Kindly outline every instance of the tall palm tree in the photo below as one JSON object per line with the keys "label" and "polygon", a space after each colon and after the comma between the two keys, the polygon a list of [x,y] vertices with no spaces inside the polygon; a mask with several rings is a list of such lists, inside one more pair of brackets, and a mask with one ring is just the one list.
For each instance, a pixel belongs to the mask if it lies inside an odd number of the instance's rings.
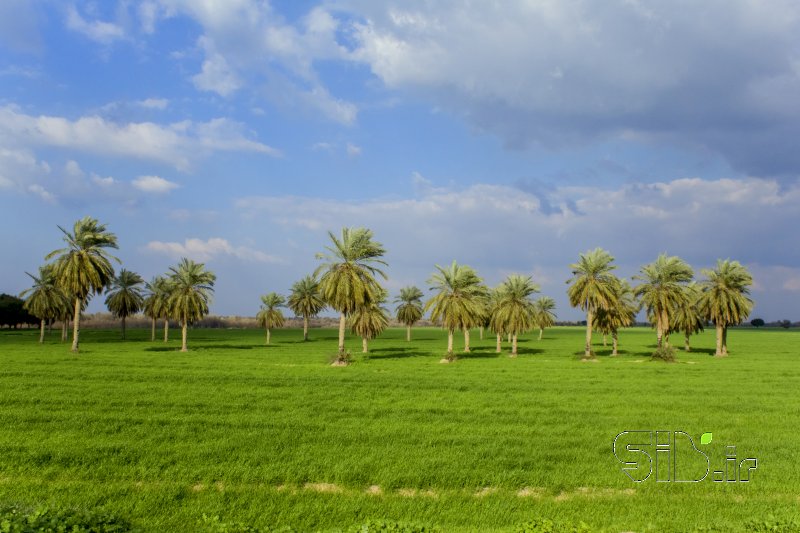
{"label": "tall palm tree", "polygon": [[70,303],[68,298],[57,284],[57,281],[52,264],[39,267],[38,277],[26,272],[33,281],[33,286],[20,294],[20,298],[25,298],[23,308],[41,320],[40,335],[39,343],[44,343],[46,322],[58,318],[65,308],[69,309]]}
{"label": "tall palm tree", "polygon": [[555,325],[556,316],[554,310],[556,306],[554,298],[543,296],[534,301],[535,319],[536,325],[539,329],[538,341],[542,339],[544,329]]}
{"label": "tall palm tree", "polygon": [[387,280],[386,274],[377,265],[388,265],[381,259],[385,253],[383,246],[374,240],[371,230],[364,228],[342,228],[340,237],[336,237],[332,232],[327,232],[333,245],[326,247],[327,254],[317,254],[317,258],[325,261],[315,270],[314,277],[322,273],[319,284],[323,300],[332,308],[340,313],[339,334],[337,362],[345,362],[347,358],[344,343],[347,316],[354,312],[360,307],[376,301],[380,293],[380,286],[375,278],[376,274]]}
{"label": "tall palm tree", "polygon": [[150,318],[152,322],[151,333],[151,342],[155,340],[156,323],[158,318],[164,318],[167,325],[169,316],[167,303],[169,292],[169,284],[167,279],[162,276],[156,276],[149,282],[145,282],[145,288],[146,294],[143,304],[143,311],[146,316]]}
{"label": "tall palm tree", "polygon": [[171,288],[167,303],[172,315],[180,320],[182,331],[182,352],[187,352],[187,337],[188,325],[208,314],[210,298],[216,278],[215,274],[206,270],[203,263],[198,263],[183,257],[177,266],[170,267],[170,282]]}
{"label": "tall palm tree", "polygon": [[567,292],[572,307],[579,307],[587,313],[586,337],[584,358],[594,357],[591,342],[594,317],[598,310],[608,308],[613,305],[616,296],[614,285],[616,278],[611,272],[617,266],[610,264],[615,260],[608,252],[600,248],[580,254],[578,263],[570,265],[573,277],[566,282],[570,285]]}
{"label": "tall palm tree", "polygon": [[670,317],[670,331],[684,333],[685,341],[684,349],[687,352],[691,351],[690,340],[691,335],[704,331],[704,320],[698,305],[700,294],[699,286],[693,282],[684,287],[685,297],[674,309]]}
{"label": "tall palm tree", "polygon": [[407,329],[406,333],[407,341],[411,341],[411,329],[413,325],[421,319],[424,313],[423,308],[422,299],[424,295],[422,291],[415,286],[400,288],[400,294],[393,302],[399,304],[396,309],[396,316],[398,320],[406,325]]}
{"label": "tall palm tree", "polygon": [[718,260],[715,270],[702,270],[707,279],[700,283],[701,293],[698,301],[698,305],[703,315],[708,319],[714,322],[716,330],[716,356],[727,356],[727,326],[739,324],[748,317],[753,307],[753,301],[748,297],[749,289],[753,282],[752,276],[746,268],[738,262],[728,260]]}
{"label": "tall palm tree", "polygon": [[274,292],[269,293],[261,296],[262,306],[256,317],[260,325],[266,328],[266,344],[270,345],[270,329],[277,327],[282,327],[284,324],[284,317],[279,308],[284,307],[286,302],[284,297]]}
{"label": "tall palm tree", "polygon": [[492,322],[498,325],[492,329],[501,329],[512,336],[512,342],[511,357],[517,357],[517,347],[518,335],[533,328],[535,324],[535,305],[530,299],[531,295],[539,291],[539,287],[535,284],[530,276],[524,276],[517,274],[512,274],[503,282],[504,288],[496,305],[492,318]]}
{"label": "tall palm tree", "polygon": [[349,320],[351,327],[353,333],[362,337],[362,353],[368,353],[368,341],[379,335],[388,325],[389,316],[388,311],[383,305],[386,301],[387,293],[382,291],[377,300],[360,307],[350,315]]}
{"label": "tall palm tree", "polygon": [[114,277],[114,270],[111,264],[111,259],[120,260],[108,254],[106,248],[118,249],[117,240],[115,235],[107,231],[106,225],[88,216],[75,222],[71,233],[58,226],[64,235],[63,239],[67,243],[67,247],[53,251],[45,257],[49,260],[58,256],[53,266],[58,284],[65,293],[72,295],[74,299],[72,352],[78,353],[79,349],[80,313],[92,293],[101,294]]}
{"label": "tall palm tree", "polygon": [[303,340],[307,342],[308,336],[309,318],[317,316],[326,305],[320,294],[319,288],[319,284],[315,278],[311,276],[306,276],[293,284],[287,301],[287,305],[295,315],[303,317]]}
{"label": "tall palm tree", "polygon": [[640,298],[655,326],[657,335],[657,347],[661,348],[664,336],[668,334],[670,322],[670,314],[673,309],[685,303],[686,294],[684,288],[686,283],[692,280],[693,274],[691,267],[679,257],[660,254],[655,262],[645,265],[640,270],[641,274],[633,278],[644,282],[635,288],[635,295]]}
{"label": "tall palm tree", "polygon": [[140,275],[136,273],[125,269],[121,269],[118,275],[112,279],[111,283],[106,292],[107,296],[105,302],[106,306],[114,317],[121,318],[122,339],[126,339],[126,318],[137,313],[142,309],[144,302],[144,298],[141,286],[145,283]]}
{"label": "tall palm tree", "polygon": [[425,311],[431,310],[431,320],[437,322],[441,321],[442,325],[448,332],[447,360],[454,360],[453,343],[453,334],[456,329],[467,329],[473,326],[484,311],[487,294],[481,279],[471,267],[464,265],[459,265],[454,261],[448,269],[435,264],[436,271],[428,281],[430,289],[438,292],[425,304]]}
{"label": "tall palm tree", "polygon": [[630,285],[626,280],[620,279],[615,277],[615,283],[613,289],[615,293],[615,297],[612,303],[609,307],[599,309],[595,318],[595,327],[604,335],[612,335],[612,356],[618,356],[618,329],[630,326],[634,323],[635,317],[640,308],[634,297],[634,292]]}

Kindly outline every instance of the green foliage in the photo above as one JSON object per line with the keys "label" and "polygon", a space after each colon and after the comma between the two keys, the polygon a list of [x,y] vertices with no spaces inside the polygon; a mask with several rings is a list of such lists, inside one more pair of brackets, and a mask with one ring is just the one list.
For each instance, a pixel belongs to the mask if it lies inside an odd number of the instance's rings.
{"label": "green foliage", "polygon": [[556,307],[555,299],[547,296],[543,296],[534,301],[534,318],[535,326],[541,329],[549,328],[554,326],[557,317],[554,311]]}
{"label": "green foliage", "polygon": [[285,320],[283,315],[279,308],[285,306],[285,298],[275,292],[271,292],[261,296],[261,308],[256,316],[259,325],[269,330],[273,328],[284,326]]}
{"label": "green foliage", "polygon": [[291,292],[287,300],[287,305],[296,316],[301,316],[305,318],[314,317],[318,315],[325,307],[325,303],[320,294],[319,284],[313,276],[306,276],[294,283],[291,288]]}
{"label": "green foliage", "polygon": [[674,347],[670,346],[662,345],[655,350],[651,356],[652,360],[658,361],[669,362],[676,362],[676,351]]}
{"label": "green foliage", "polygon": [[210,298],[216,278],[215,274],[206,270],[203,263],[197,263],[184,257],[176,266],[170,268],[169,285],[170,289],[166,304],[172,313],[184,323],[190,324],[208,314]]}
{"label": "green foliage", "polygon": [[378,336],[382,331],[388,327],[388,310],[383,305],[386,300],[386,291],[382,290],[375,301],[360,307],[353,312],[349,318],[349,323],[353,333],[365,339],[369,340]]}
{"label": "green foliage", "polygon": [[4,294],[0,294],[0,326],[10,326],[15,328],[19,325],[26,324],[34,324],[38,322],[35,316],[34,316],[25,309],[23,300],[15,296]]}
{"label": "green foliage", "polygon": [[610,272],[617,267],[611,264],[615,259],[608,252],[600,248],[580,254],[578,262],[570,265],[573,277],[567,282],[570,286],[567,292],[571,305],[586,311],[590,311],[594,314],[598,309],[611,307],[615,298],[615,283],[616,277]]}
{"label": "green foliage", "polygon": [[718,260],[716,268],[712,270],[702,270],[706,278],[700,283],[701,293],[698,300],[698,306],[704,316],[715,323],[725,326],[739,324],[748,316],[753,306],[752,300],[748,297],[749,289],[753,282],[752,276],[746,268],[737,261],[725,260]]}
{"label": "green foliage", "polygon": [[765,325],[765,321],[763,319],[759,318],[754,318],[756,319],[751,320],[750,324],[754,327],[759,328],[759,327],[763,327]]}
{"label": "green foliage", "polygon": [[399,304],[396,309],[396,319],[407,326],[412,326],[422,318],[424,311],[422,302],[423,294],[421,290],[415,286],[401,287],[399,296],[393,302]]}
{"label": "green foliage", "polygon": [[170,318],[171,314],[169,306],[169,298],[172,288],[169,278],[161,276],[156,276],[149,282],[145,284],[146,295],[144,299],[142,308],[145,315],[152,319],[165,318]]}
{"label": "green foliage", "polygon": [[539,287],[532,280],[530,276],[526,277],[518,274],[512,274],[504,281],[502,289],[497,293],[497,297],[494,303],[490,324],[493,331],[502,331],[508,334],[518,335],[532,329],[536,323],[536,309],[529,296],[539,291]]}
{"label": "green foliage", "polygon": [[438,528],[410,523],[382,519],[382,520],[369,519],[368,521],[356,526],[347,529],[346,533],[440,533],[442,530]]}
{"label": "green foliage", "polygon": [[15,505],[11,506],[0,507],[0,533],[121,533],[135,531],[129,522],[116,516],[99,512],[70,509],[52,509],[48,507],[42,507],[34,509]]}
{"label": "green foliage", "polygon": [[581,520],[578,524],[566,523],[562,521],[555,521],[544,518],[537,518],[518,525],[512,530],[516,533],[589,533],[593,530]]}
{"label": "green foliage", "polygon": [[668,334],[672,322],[671,318],[676,308],[687,308],[693,304],[687,300],[692,296],[686,289],[686,283],[690,282],[693,276],[692,268],[680,257],[661,254],[655,261],[642,267],[640,275],[633,277],[643,282],[635,288],[635,295],[641,299],[641,303],[648,310],[648,316],[657,330],[657,340],[660,347],[664,335]]}
{"label": "green foliage", "polygon": [[70,309],[70,302],[68,297],[57,284],[57,280],[52,264],[39,267],[38,277],[26,272],[26,273],[34,282],[32,287],[22,292],[20,296],[25,297],[23,308],[39,319],[52,320],[66,315]]}
{"label": "green foliage", "polygon": [[425,311],[430,310],[430,317],[433,322],[441,322],[442,326],[449,331],[471,328],[479,324],[480,319],[483,315],[488,293],[481,280],[473,269],[466,265],[460,265],[454,262],[446,269],[438,265],[434,265],[437,270],[429,279],[430,289],[437,292],[425,305]]}

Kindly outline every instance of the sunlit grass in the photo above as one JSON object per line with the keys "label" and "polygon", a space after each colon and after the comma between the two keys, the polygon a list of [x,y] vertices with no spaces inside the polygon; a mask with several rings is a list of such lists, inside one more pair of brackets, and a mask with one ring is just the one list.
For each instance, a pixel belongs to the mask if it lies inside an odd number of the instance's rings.
{"label": "sunlit grass", "polygon": [[[646,328],[621,332],[620,357],[612,358],[596,337],[597,363],[582,363],[583,329],[553,328],[538,342],[535,332],[522,337],[517,360],[494,354],[494,337],[472,334],[473,351],[451,365],[438,364],[446,348],[446,335],[438,329],[414,329],[414,341],[406,343],[404,329],[391,330],[370,343],[371,353],[362,355],[360,338],[347,339],[356,362],[345,369],[327,365],[336,352],[336,330],[311,330],[311,342],[303,343],[301,330],[274,330],[271,347],[264,346],[263,331],[190,330],[189,354],[180,354],[178,335],[167,345],[149,342],[148,330],[128,330],[129,341],[121,342],[117,331],[83,331],[79,356],[55,338],[39,347],[36,332],[0,332],[0,503],[104,509],[148,531],[195,530],[204,514],[256,526],[287,526],[301,531],[345,527],[380,518],[437,526],[445,531],[512,530],[532,517],[544,517],[610,531],[686,531],[698,526],[716,526],[722,531],[743,529],[746,522],[771,515],[784,520],[800,520],[800,467],[794,438],[800,421],[800,361],[795,332],[734,330],[729,333],[730,358],[713,358],[713,331],[693,338],[693,353],[679,351],[676,365],[648,361],[656,335]],[[618,432],[635,429],[684,430],[698,441],[701,433],[714,432],[712,461],[722,456],[725,444],[736,445],[740,457],[757,456],[760,465],[749,484],[634,482],[624,476],[610,449]]]}

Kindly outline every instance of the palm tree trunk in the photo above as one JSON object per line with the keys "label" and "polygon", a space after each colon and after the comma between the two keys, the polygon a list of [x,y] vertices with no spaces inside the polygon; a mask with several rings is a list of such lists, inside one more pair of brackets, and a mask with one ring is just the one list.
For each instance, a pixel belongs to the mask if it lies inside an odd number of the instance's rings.
{"label": "palm tree trunk", "polygon": [[169,338],[169,319],[165,317],[164,326],[164,337],[163,342],[168,342]]}
{"label": "palm tree trunk", "polygon": [[603,334],[603,346],[604,348],[607,347],[607,335],[605,334]]}
{"label": "palm tree trunk", "polygon": [[122,316],[121,324],[122,328],[122,339],[125,340],[126,338],[126,317],[124,316]]}
{"label": "palm tree trunk", "polygon": [[343,359],[345,352],[345,344],[344,346],[345,338],[346,318],[345,313],[340,313],[339,334],[339,338],[338,353],[340,360]]}
{"label": "palm tree trunk", "polygon": [[465,328],[464,331],[464,352],[469,353],[470,351],[470,332],[469,328]]}
{"label": "palm tree trunk", "polygon": [[507,336],[507,342],[509,342],[510,344],[511,340],[511,335],[510,332]]}
{"label": "palm tree trunk", "polygon": [[592,331],[593,314],[590,309],[587,313],[586,338],[585,351],[584,358],[589,358],[593,356],[591,347]]}
{"label": "palm tree trunk", "polygon": [[496,353],[501,353],[502,337],[501,333],[497,333],[496,338]]}
{"label": "palm tree trunk", "polygon": [[685,334],[685,350],[686,352],[690,352],[691,351],[690,342],[690,335],[687,331]]}
{"label": "palm tree trunk", "polygon": [[479,329],[479,339],[482,340],[484,339],[484,326],[480,326]]}
{"label": "palm tree trunk", "polygon": [[515,332],[512,336],[512,346],[511,357],[517,357],[517,335]]}
{"label": "palm tree trunk", "polygon": [[715,356],[720,357],[724,356],[723,349],[722,350],[723,344],[723,326],[720,324],[716,324],[716,349]]}
{"label": "palm tree trunk", "polygon": [[79,334],[80,316],[82,300],[79,298],[75,298],[74,310],[73,329],[73,340],[71,350],[74,354],[79,352]]}
{"label": "palm tree trunk", "polygon": [[447,354],[448,358],[452,358],[453,356],[453,339],[454,333],[452,329],[448,330],[448,341]]}
{"label": "palm tree trunk", "polygon": [[538,340],[542,340],[543,334],[543,328],[540,328],[539,333]]}
{"label": "palm tree trunk", "polygon": [[612,356],[617,356],[618,354],[618,333],[616,330],[612,332]]}
{"label": "palm tree trunk", "polygon": [[407,329],[406,334],[407,332],[406,338],[407,342],[410,342],[411,340],[411,326],[409,325],[407,325]]}
{"label": "palm tree trunk", "polygon": [[184,318],[182,321],[182,345],[181,352],[187,352],[188,350],[187,343],[188,321]]}
{"label": "palm tree trunk", "polygon": [[304,342],[308,341],[308,331],[309,321],[308,316],[304,316],[303,319],[303,338]]}
{"label": "palm tree trunk", "polygon": [[43,345],[45,333],[45,327],[46,323],[45,318],[41,319],[41,326],[39,343]]}
{"label": "palm tree trunk", "polygon": [[270,330],[269,328],[265,328],[266,330],[266,345],[269,345],[270,343]]}
{"label": "palm tree trunk", "polygon": [[362,337],[362,353],[368,353],[368,341],[366,337]]}
{"label": "palm tree trunk", "polygon": [[152,318],[151,333],[151,342],[154,342],[155,340],[156,326],[156,318]]}
{"label": "palm tree trunk", "polygon": [[662,321],[664,333],[664,342],[667,348],[669,346],[669,339],[670,329],[669,316],[666,308],[663,312],[663,316]]}
{"label": "palm tree trunk", "polygon": [[68,338],[68,321],[66,318],[62,319],[62,330],[61,341],[63,342],[67,340]]}
{"label": "palm tree trunk", "polygon": [[722,353],[723,357],[728,355],[727,342],[727,325],[723,325],[722,336]]}
{"label": "palm tree trunk", "polygon": [[661,348],[663,335],[661,319],[660,313],[657,313],[656,320],[657,342],[657,348]]}

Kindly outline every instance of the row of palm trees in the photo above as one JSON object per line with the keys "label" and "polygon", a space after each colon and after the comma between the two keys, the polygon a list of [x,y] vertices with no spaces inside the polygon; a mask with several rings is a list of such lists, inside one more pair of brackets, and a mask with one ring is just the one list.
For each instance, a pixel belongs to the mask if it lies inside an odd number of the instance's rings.
{"label": "row of palm trees", "polygon": [[201,264],[184,258],[164,276],[158,276],[147,284],[138,273],[123,269],[116,275],[111,261],[120,261],[107,250],[118,248],[116,236],[103,225],[89,216],[75,222],[71,232],[60,227],[66,247],[51,252],[44,259],[53,261],[39,267],[38,276],[27,273],[34,281],[33,286],[23,292],[26,309],[41,320],[40,342],[44,341],[45,326],[48,321],[61,320],[63,325],[62,340],[66,339],[66,327],[71,317],[73,328],[72,352],[79,352],[80,316],[92,295],[106,294],[105,302],[112,315],[121,319],[122,337],[125,338],[125,319],[141,311],[152,320],[152,340],[154,340],[156,319],[165,319],[165,341],[167,340],[169,319],[180,321],[182,329],[182,351],[187,351],[187,335],[188,325],[208,314],[210,298],[216,277]]}

